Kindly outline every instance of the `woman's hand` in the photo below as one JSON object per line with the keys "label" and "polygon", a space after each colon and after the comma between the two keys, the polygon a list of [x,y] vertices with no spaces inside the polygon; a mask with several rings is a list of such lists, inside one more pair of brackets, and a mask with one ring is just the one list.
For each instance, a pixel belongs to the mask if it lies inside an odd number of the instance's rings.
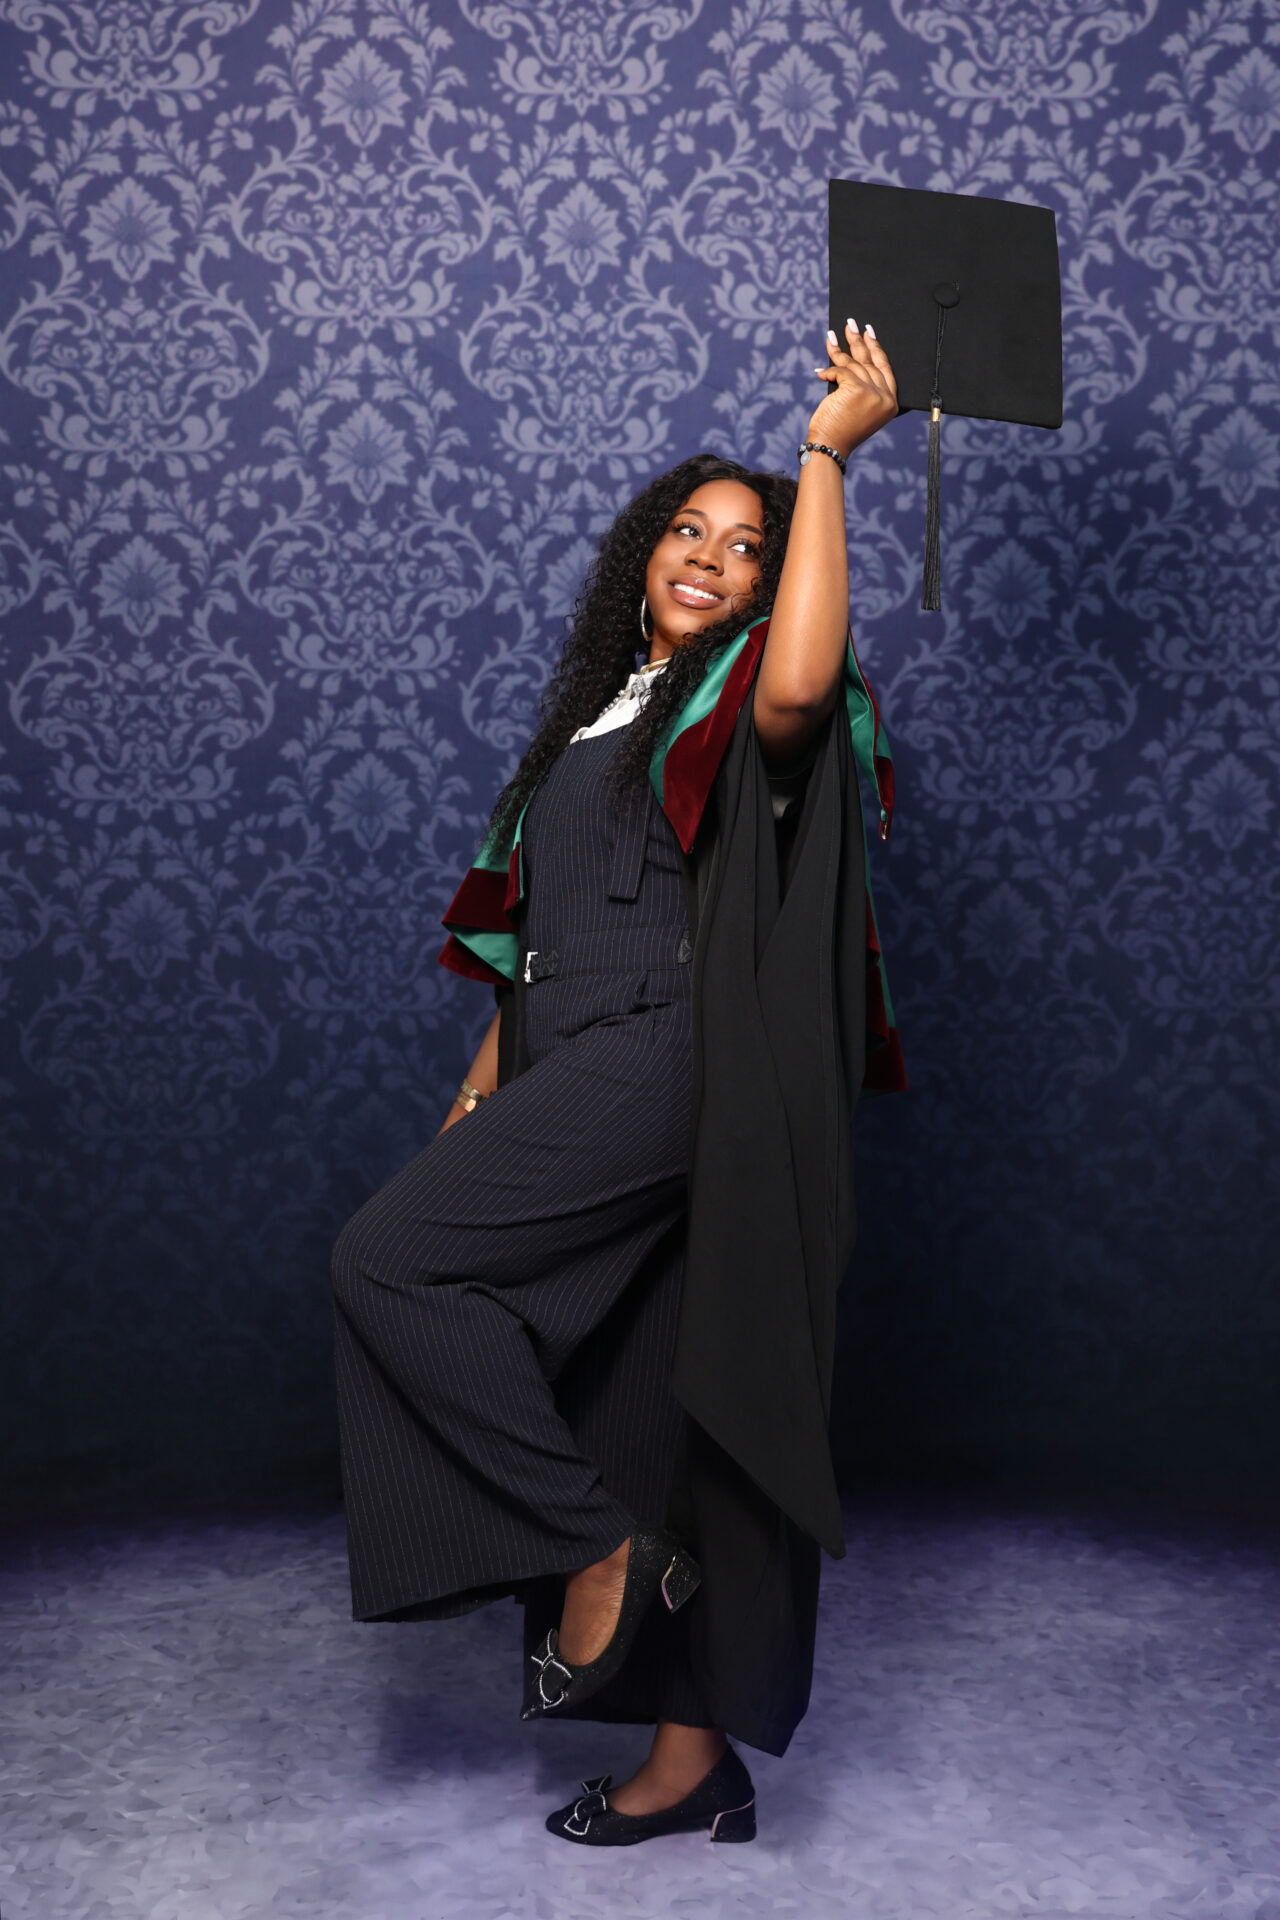
{"label": "woman's hand", "polygon": [[[467,1081],[486,1097],[497,1088],[498,1050],[501,1013],[500,1009],[495,1013],[466,1074]],[[467,1110],[455,1098],[437,1134],[467,1117]]]}
{"label": "woman's hand", "polygon": [[828,331],[827,342],[831,365],[814,371],[829,383],[828,393],[819,403],[810,420],[807,438],[831,446],[844,457],[898,413],[896,381],[889,360],[870,326],[860,333],[852,318],[846,324],[847,349],[841,348],[833,331]]}
{"label": "woman's hand", "polygon": [[[842,474],[834,462],[818,455],[801,468],[788,542],[753,698],[754,729],[771,771],[797,765],[836,704],[845,659],[849,616],[849,577]],[[807,438],[846,455],[898,412],[896,384],[888,358],[870,330],[860,334],[852,320],[847,323],[847,350],[841,349],[833,332],[828,337],[831,366],[814,370],[828,382],[829,390],[812,415]]]}

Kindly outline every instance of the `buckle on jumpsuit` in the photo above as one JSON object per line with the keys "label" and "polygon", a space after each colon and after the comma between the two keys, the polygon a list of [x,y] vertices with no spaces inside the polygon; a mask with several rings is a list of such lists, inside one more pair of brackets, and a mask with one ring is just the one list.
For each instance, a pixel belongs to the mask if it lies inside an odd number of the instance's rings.
{"label": "buckle on jumpsuit", "polygon": [[532,950],[526,955],[523,977],[524,983],[531,983],[555,974],[558,967],[558,950],[553,949],[544,951]]}

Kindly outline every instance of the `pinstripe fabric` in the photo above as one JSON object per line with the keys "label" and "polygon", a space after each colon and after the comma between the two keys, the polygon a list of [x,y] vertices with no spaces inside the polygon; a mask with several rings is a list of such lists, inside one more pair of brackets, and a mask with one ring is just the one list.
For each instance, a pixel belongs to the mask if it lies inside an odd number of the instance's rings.
{"label": "pinstripe fabric", "polygon": [[[353,1217],[338,1240],[333,1261],[340,1433],[355,1617],[444,1615],[519,1589],[528,1600],[530,1633],[558,1612],[562,1573],[610,1553],[640,1520],[664,1520],[681,1419],[668,1386],[682,1271],[691,1092],[690,979],[682,853],[651,792],[617,815],[602,795],[602,776],[625,731],[619,728],[571,745],[541,784],[525,818],[526,947],[556,961],[526,992],[529,1067],[429,1144]],[[588,1704],[595,1718],[704,1720],[689,1676],[682,1618],[656,1621],[608,1697]]]}

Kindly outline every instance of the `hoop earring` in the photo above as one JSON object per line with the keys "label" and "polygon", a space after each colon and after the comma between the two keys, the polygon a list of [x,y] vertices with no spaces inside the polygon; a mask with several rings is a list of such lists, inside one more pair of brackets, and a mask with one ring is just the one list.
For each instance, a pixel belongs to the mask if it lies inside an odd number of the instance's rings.
{"label": "hoop earring", "polygon": [[647,597],[642,595],[642,600],[640,612],[640,629],[646,644],[652,641],[653,635],[653,629],[647,630],[645,624],[646,615],[648,614]]}

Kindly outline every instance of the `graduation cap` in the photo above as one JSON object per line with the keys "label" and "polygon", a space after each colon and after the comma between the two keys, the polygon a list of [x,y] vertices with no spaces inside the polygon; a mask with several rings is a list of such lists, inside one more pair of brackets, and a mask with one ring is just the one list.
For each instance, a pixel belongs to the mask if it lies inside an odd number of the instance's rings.
{"label": "graduation cap", "polygon": [[830,324],[842,341],[846,315],[870,321],[893,366],[901,410],[929,409],[930,417],[923,609],[940,609],[939,500],[942,413],[1058,428],[1062,425],[1061,301],[1055,216],[1048,208],[984,197],[923,191],[834,179],[829,182]]}

